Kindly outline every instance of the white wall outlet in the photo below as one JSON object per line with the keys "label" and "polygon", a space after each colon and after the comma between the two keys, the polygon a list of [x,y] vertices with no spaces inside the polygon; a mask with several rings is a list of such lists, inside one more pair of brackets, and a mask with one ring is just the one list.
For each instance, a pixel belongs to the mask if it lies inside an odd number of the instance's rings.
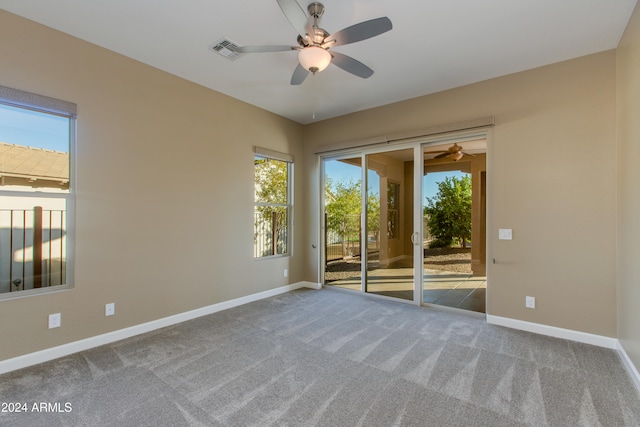
{"label": "white wall outlet", "polygon": [[526,308],[535,309],[535,297],[530,296],[526,296],[525,303]]}
{"label": "white wall outlet", "polygon": [[115,313],[115,303],[109,303],[105,305],[105,316],[113,316]]}
{"label": "white wall outlet", "polygon": [[288,269],[284,269],[284,276],[285,278],[288,277]]}
{"label": "white wall outlet", "polygon": [[512,229],[499,229],[499,240],[512,240]]}
{"label": "white wall outlet", "polygon": [[50,314],[48,318],[48,328],[50,329],[57,328],[61,326],[61,313],[57,313],[53,314]]}

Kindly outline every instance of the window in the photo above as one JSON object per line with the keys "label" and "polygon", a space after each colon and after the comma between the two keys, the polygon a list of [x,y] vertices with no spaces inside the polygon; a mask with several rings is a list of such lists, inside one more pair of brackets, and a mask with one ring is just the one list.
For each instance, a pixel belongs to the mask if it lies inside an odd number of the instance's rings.
{"label": "window", "polygon": [[387,234],[389,239],[399,239],[399,224],[400,184],[388,182],[387,187]]}
{"label": "window", "polygon": [[254,258],[261,258],[282,255],[289,255],[291,250],[292,196],[293,156],[256,147],[254,161]]}
{"label": "window", "polygon": [[0,298],[68,287],[71,282],[69,257],[72,243],[70,237],[73,206],[73,154],[76,108],[75,104],[0,86]]}

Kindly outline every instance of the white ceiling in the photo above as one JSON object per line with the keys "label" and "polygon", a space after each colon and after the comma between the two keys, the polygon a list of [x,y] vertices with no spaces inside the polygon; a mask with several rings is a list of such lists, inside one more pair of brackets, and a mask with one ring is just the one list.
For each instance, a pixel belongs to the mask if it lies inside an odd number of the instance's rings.
{"label": "white ceiling", "polygon": [[[637,0],[323,0],[326,9],[319,25],[330,33],[359,22],[383,16],[391,18],[394,29],[375,38],[333,49],[358,59],[374,70],[374,75],[365,81],[334,66],[306,80],[301,86],[290,86],[289,82],[297,61],[296,52],[246,54],[232,62],[209,50],[208,46],[224,36],[241,45],[295,44],[297,34],[284,16],[275,0],[230,0],[108,0],[0,0],[1,8],[54,28],[304,124],[374,107],[617,47]],[[298,0],[304,10],[310,1]]]}

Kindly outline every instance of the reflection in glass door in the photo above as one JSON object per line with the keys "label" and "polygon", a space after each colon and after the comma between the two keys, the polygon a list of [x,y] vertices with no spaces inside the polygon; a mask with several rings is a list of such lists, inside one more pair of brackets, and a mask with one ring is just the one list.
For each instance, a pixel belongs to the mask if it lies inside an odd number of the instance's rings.
{"label": "reflection in glass door", "polygon": [[363,247],[361,243],[362,227],[362,179],[361,156],[338,159],[328,159],[323,161],[324,177],[324,243],[325,254],[324,284],[361,291],[362,287],[362,272]]}
{"label": "reflection in glass door", "polygon": [[413,148],[366,155],[367,172],[366,211],[366,241],[367,253],[365,259],[366,271],[365,292],[409,300],[414,300],[414,262],[412,238],[413,232],[413,183],[414,175]]}

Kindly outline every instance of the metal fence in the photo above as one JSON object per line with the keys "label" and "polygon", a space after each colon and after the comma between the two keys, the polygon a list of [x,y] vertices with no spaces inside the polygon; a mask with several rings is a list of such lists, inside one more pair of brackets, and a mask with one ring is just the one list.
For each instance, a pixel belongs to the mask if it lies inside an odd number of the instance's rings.
{"label": "metal fence", "polygon": [[8,209],[0,210],[0,293],[19,291],[29,289],[60,285],[66,283],[66,261],[65,257],[66,247],[66,210],[45,210],[37,206],[32,209]]}
{"label": "metal fence", "polygon": [[[328,262],[351,257],[360,257],[362,253],[362,244],[361,237],[362,233],[361,218],[361,214],[350,214],[339,217],[332,217],[325,212],[325,260]],[[379,242],[378,233],[370,232],[367,238],[367,249],[370,254],[379,250]]]}
{"label": "metal fence", "polygon": [[254,257],[257,258],[275,255],[284,254],[288,253],[288,225],[287,208],[278,206],[274,207],[268,206],[257,207],[254,213]]}

